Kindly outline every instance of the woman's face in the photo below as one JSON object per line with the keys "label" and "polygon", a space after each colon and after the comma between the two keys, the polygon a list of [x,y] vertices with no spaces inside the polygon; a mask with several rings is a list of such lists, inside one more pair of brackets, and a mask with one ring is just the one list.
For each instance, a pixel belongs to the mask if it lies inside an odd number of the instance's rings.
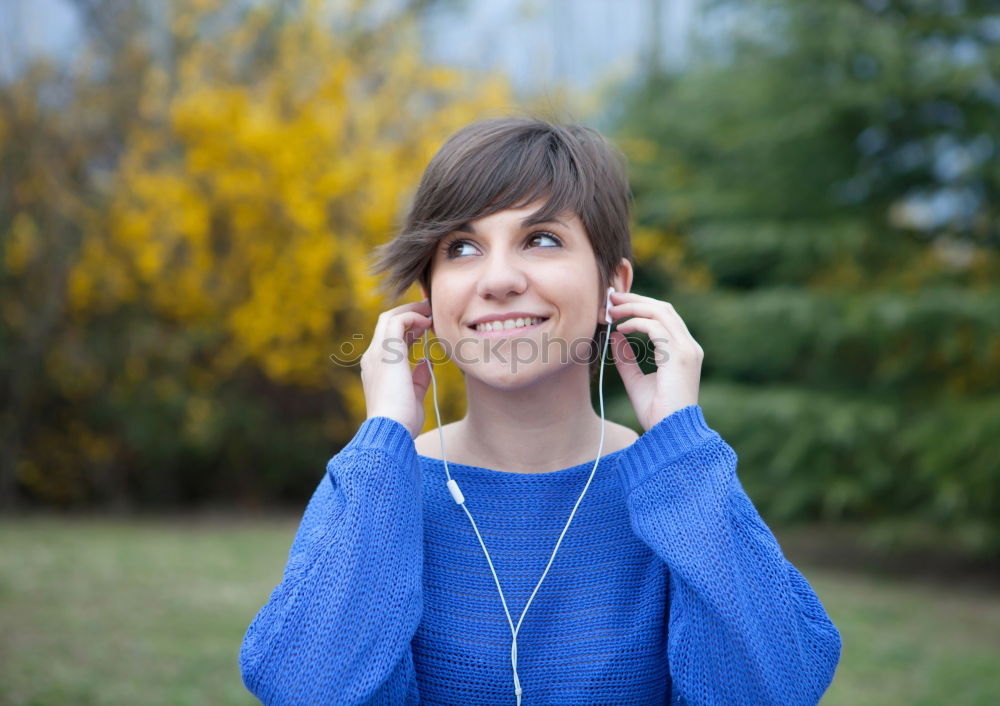
{"label": "woman's face", "polygon": [[[599,272],[594,253],[582,223],[575,214],[563,214],[555,221],[532,223],[532,217],[543,203],[537,202],[526,207],[502,211],[478,219],[441,239],[433,256],[431,268],[431,297],[434,333],[447,350],[454,363],[467,374],[497,387],[516,388],[531,384],[543,376],[575,364],[586,366],[595,326],[602,321],[604,297],[599,290]],[[484,330],[479,324],[484,319],[506,327],[501,330]]]}

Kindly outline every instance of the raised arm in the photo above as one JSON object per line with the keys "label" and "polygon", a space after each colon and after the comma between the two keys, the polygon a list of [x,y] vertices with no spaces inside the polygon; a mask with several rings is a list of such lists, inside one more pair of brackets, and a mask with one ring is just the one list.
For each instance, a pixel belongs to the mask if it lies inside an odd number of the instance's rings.
{"label": "raised arm", "polygon": [[419,700],[410,642],[421,619],[422,605],[423,526],[420,470],[412,438],[405,426],[384,416],[367,419],[349,444],[329,461],[326,472],[309,502],[291,548],[283,578],[250,625],[240,650],[240,666],[245,686],[265,704],[285,706],[343,704],[418,704]]}
{"label": "raised arm", "polygon": [[737,455],[706,423],[699,406],[692,405],[676,411],[648,430],[621,458],[619,469],[626,492],[632,526],[637,535],[665,562],[670,572],[669,630],[666,655],[673,684],[671,703],[698,706],[724,704],[792,706],[817,704],[833,678],[841,650],[841,636],[803,575],[784,557],[779,544],[754,507],[736,475]]}

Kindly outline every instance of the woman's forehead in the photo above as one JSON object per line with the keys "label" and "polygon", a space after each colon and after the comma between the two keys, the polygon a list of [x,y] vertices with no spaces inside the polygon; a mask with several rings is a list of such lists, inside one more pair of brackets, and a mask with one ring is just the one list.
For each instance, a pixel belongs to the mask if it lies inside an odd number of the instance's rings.
{"label": "woman's forehead", "polygon": [[476,226],[489,223],[514,221],[523,227],[529,227],[543,223],[559,223],[569,228],[582,226],[582,222],[574,210],[568,207],[553,211],[545,208],[546,202],[542,200],[537,200],[526,205],[501,209],[493,213],[483,215],[471,220],[458,229],[469,232],[475,232]]}

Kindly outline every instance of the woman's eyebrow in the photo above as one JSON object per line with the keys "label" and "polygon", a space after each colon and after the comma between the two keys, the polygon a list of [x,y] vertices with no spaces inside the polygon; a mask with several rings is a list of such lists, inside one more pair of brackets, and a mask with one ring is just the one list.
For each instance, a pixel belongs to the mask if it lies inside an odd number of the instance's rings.
{"label": "woman's eyebrow", "polygon": [[[555,223],[567,228],[569,227],[565,222],[556,218],[541,218],[529,217],[521,221],[521,227],[525,228],[548,223]],[[453,230],[473,234],[478,234],[474,226],[470,223],[465,223]]]}
{"label": "woman's eyebrow", "polygon": [[540,218],[530,217],[522,220],[522,227],[526,228],[529,227],[549,223],[554,223],[568,228],[568,225],[563,221],[553,217],[551,218]]}

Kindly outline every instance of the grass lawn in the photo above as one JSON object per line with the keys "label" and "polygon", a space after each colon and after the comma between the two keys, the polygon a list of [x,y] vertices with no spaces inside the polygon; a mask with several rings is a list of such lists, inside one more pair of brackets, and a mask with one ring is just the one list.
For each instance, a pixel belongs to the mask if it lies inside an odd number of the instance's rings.
{"label": "grass lawn", "polygon": [[[247,625],[280,578],[297,519],[252,521],[191,519],[139,521],[35,518],[0,521],[0,706],[220,706],[257,703],[243,688],[237,665],[238,650]],[[832,706],[994,706],[1000,703],[1000,593],[869,577],[796,563],[815,589],[844,638],[841,666],[822,704]]]}

